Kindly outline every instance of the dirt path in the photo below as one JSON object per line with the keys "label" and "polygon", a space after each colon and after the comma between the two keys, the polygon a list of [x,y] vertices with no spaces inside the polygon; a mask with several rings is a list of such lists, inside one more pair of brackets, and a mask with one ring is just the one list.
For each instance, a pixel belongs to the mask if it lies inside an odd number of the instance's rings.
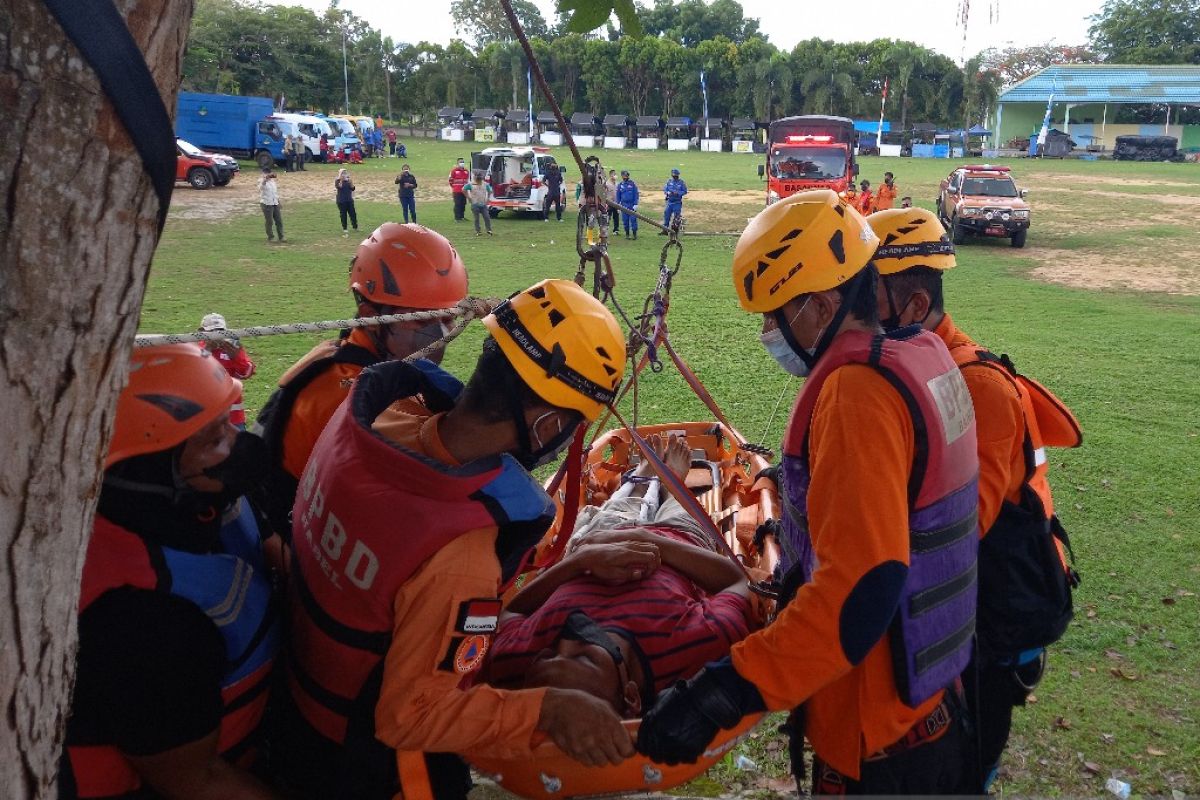
{"label": "dirt path", "polygon": [[[237,214],[258,214],[258,170],[244,168],[228,186],[196,191],[185,184],[178,184],[173,195],[170,213],[171,218],[210,221],[221,221]],[[334,183],[337,173],[337,166],[311,165],[305,171],[293,173],[277,170],[281,203],[296,202],[329,201],[331,208],[334,203]],[[368,201],[398,202],[394,180],[402,162],[398,162],[394,172],[358,171],[350,168],[356,187],[355,198],[357,202]],[[450,191],[444,180],[431,184],[426,181],[417,189],[422,202],[449,201]]]}

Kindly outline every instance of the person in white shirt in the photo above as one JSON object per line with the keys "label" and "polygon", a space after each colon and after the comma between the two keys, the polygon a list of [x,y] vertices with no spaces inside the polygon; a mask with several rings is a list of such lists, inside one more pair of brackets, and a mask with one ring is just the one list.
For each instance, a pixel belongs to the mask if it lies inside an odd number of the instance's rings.
{"label": "person in white shirt", "polygon": [[[258,184],[260,195],[260,204],[264,216],[266,233],[268,242],[274,242],[277,234],[278,241],[285,242],[284,236],[278,187],[276,176],[271,168],[264,168]],[[274,222],[275,231],[271,230]]]}

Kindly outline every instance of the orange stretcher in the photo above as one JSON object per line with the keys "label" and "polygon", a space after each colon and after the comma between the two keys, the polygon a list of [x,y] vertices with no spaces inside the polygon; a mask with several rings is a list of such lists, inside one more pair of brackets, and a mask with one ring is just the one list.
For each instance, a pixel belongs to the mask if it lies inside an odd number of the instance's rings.
{"label": "orange stretcher", "polygon": [[[756,544],[755,535],[760,526],[777,517],[778,503],[774,481],[755,477],[770,464],[761,454],[738,447],[744,439],[726,424],[717,422],[688,422],[638,426],[637,435],[684,433],[692,450],[692,468],[683,482],[710,523],[710,534],[718,533],[728,553],[743,565],[752,583],[768,579],[780,557],[775,541],[769,538]],[[529,757],[506,760],[466,756],[476,769],[519,797],[550,800],[665,790],[691,780],[710,768],[742,741],[759,722],[762,714],[749,716],[731,730],[721,731],[696,763],[673,766],[659,764],[639,754],[616,766],[587,767],[566,756],[548,739],[535,746]],[[602,504],[620,485],[622,474],[635,465],[638,451],[629,428],[617,428],[597,437],[585,454],[574,448],[582,468],[565,469],[547,484],[558,510],[555,523],[539,547],[538,564],[546,564],[560,553],[579,506]],[[771,609],[771,602],[753,594],[758,600],[757,610],[764,622]],[[639,719],[624,723],[635,736]],[[573,472],[579,476],[577,485],[562,478]]]}

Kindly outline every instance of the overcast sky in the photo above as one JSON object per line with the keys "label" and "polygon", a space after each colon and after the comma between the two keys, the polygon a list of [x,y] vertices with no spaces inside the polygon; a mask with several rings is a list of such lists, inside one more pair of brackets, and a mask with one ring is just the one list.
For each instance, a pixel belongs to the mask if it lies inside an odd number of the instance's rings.
{"label": "overcast sky", "polygon": [[[741,0],[747,16],[760,19],[760,29],[775,46],[789,50],[800,40],[816,37],[841,41],[867,41],[877,38],[903,39],[917,42],[959,61],[963,51],[963,29],[956,24],[960,0],[847,0],[841,3],[824,0]],[[966,57],[988,47],[1024,46],[1051,42],[1074,45],[1087,42],[1088,16],[1099,11],[1103,0],[973,0],[965,48]],[[400,42],[428,41],[446,44],[456,35],[449,15],[450,0],[384,0],[341,0],[340,5]],[[298,3],[320,11],[328,5],[328,0],[267,0],[283,4]],[[553,21],[555,4],[553,0],[534,0],[548,20]]]}

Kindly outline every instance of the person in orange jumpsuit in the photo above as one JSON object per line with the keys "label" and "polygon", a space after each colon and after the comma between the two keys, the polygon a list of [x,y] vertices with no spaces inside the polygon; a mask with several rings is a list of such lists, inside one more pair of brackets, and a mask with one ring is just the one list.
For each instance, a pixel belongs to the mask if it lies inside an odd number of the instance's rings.
{"label": "person in orange jumpsuit", "polygon": [[[1022,706],[1040,679],[1045,663],[1046,646],[1061,637],[1071,617],[1071,587],[1077,579],[1066,560],[1067,541],[1053,510],[1044,449],[1046,445],[1075,447],[1082,443],[1078,423],[1056,396],[977,344],[944,311],[943,273],[956,265],[953,245],[934,213],[916,208],[875,213],[868,220],[882,243],[874,258],[881,274],[878,302],[885,329],[917,324],[941,337],[960,367],[972,399],[978,427],[980,557],[978,654],[963,676],[979,732],[981,776],[973,791],[987,793],[996,775],[1010,731],[1014,706]],[[1015,580],[1016,575],[1043,576],[1037,581]]]}
{"label": "person in orange jumpsuit", "polygon": [[889,171],[884,173],[884,178],[883,183],[879,185],[876,192],[875,205],[873,210],[878,211],[892,209],[896,200],[898,189],[894,182],[894,174]]}
{"label": "person in orange jumpsuit", "polygon": [[[609,310],[571,281],[547,280],[503,302],[483,321],[490,333],[474,373],[461,393],[455,379],[430,362],[388,362],[365,370],[316,443],[296,497],[290,604],[291,636],[287,683],[296,718],[284,723],[286,769],[299,796],[362,798],[464,798],[471,782],[458,752],[498,757],[527,755],[540,737],[548,736],[567,754],[588,765],[617,763],[634,753],[632,741],[609,704],[582,691],[556,688],[503,690],[472,682],[482,665],[498,623],[502,587],[514,579],[554,518],[554,503],[528,472],[556,458],[581,424],[594,420],[612,401],[624,370],[625,338]],[[631,551],[647,573],[657,555],[645,548]]]}
{"label": "person in orange jumpsuit", "polygon": [[763,315],[762,344],[786,372],[807,377],[788,425],[779,474],[786,513],[781,521],[782,609],[773,623],[734,646],[730,658],[711,663],[690,681],[664,692],[639,729],[638,750],[665,763],[696,760],[720,728],[731,728],[748,712],[791,709],[792,763],[799,783],[803,774],[802,735],[814,751],[813,794],[933,794],[959,791],[968,741],[958,677],[969,659],[975,607],[973,585],[977,549],[975,428],[968,392],[944,344],[935,335],[912,328],[892,335],[881,332],[875,299],[876,270],[871,262],[878,240],[863,217],[829,190],[802,192],[766,208],[747,226],[734,252],[733,280],[742,308]]}
{"label": "person in orange jumpsuit", "polygon": [[874,206],[875,200],[870,188],[870,182],[864,179],[860,184],[860,188],[855,207],[859,211],[864,215],[870,214],[875,210]]}
{"label": "person in orange jumpsuit", "polygon": [[[364,367],[384,361],[406,358],[441,338],[447,330],[446,321],[434,319],[352,329],[338,338],[321,342],[282,375],[277,388],[260,413],[256,430],[265,439],[272,464],[268,514],[274,529],[287,539],[291,532],[290,516],[297,484],[318,437]],[[388,222],[380,226],[360,244],[351,263],[349,287],[357,304],[358,318],[453,307],[467,296],[468,274],[456,250],[443,235],[417,224]],[[439,348],[425,357],[438,364],[445,351]]]}

